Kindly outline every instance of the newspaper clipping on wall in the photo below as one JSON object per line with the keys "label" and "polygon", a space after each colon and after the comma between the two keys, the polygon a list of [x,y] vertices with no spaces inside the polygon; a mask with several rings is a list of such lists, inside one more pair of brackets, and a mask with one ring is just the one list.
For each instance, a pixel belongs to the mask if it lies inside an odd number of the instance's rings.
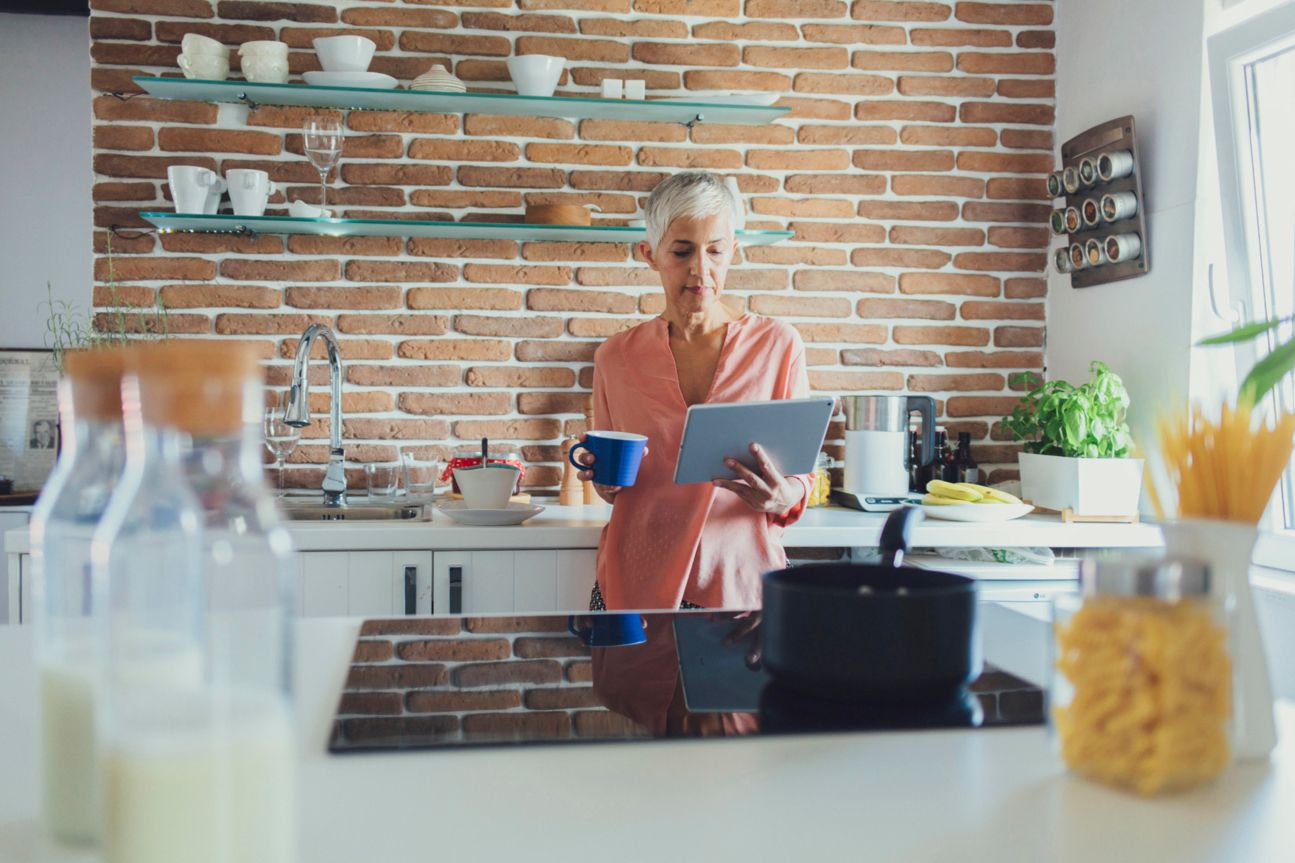
{"label": "newspaper clipping on wall", "polygon": [[57,369],[52,351],[0,350],[0,476],[13,481],[12,493],[38,492],[54,466],[58,450]]}

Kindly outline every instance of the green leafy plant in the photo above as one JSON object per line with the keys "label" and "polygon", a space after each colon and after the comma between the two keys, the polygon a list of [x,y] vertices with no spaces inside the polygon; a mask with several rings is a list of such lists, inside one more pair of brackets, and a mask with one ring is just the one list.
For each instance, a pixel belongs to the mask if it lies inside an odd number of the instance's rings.
{"label": "green leafy plant", "polygon": [[1132,438],[1125,419],[1130,399],[1120,377],[1100,361],[1092,361],[1090,368],[1093,379],[1079,386],[1058,380],[1045,382],[1036,372],[1026,372],[1011,376],[1011,382],[1029,388],[1003,423],[1014,439],[1025,441],[1025,450],[1032,453],[1072,457],[1128,457]]}
{"label": "green leafy plant", "polygon": [[[1240,400],[1256,406],[1264,396],[1277,386],[1283,377],[1295,370],[1295,334],[1274,347],[1253,366],[1240,386]],[[1227,333],[1199,341],[1199,346],[1215,346],[1250,341],[1282,326],[1295,322],[1294,316],[1241,325]]]}
{"label": "green leafy plant", "polygon": [[56,366],[61,374],[63,367],[63,356],[68,350],[125,344],[133,338],[163,338],[169,335],[169,325],[166,308],[159,295],[152,309],[128,307],[124,304],[116,283],[113,265],[111,238],[109,233],[107,249],[108,278],[106,284],[109,294],[109,302],[102,313],[96,316],[80,311],[73,303],[54,299],[51,284],[47,282],[48,300],[40,305],[49,308],[46,323],[46,346],[52,350]]}

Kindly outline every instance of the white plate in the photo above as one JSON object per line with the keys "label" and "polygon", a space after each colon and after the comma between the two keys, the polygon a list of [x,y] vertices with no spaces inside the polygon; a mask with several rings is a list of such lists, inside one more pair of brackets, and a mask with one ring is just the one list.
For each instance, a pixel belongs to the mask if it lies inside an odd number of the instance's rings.
{"label": "white plate", "polygon": [[783,94],[774,92],[759,92],[755,93],[720,93],[674,96],[666,97],[667,101],[728,105],[746,105],[767,106],[772,105],[780,99]]}
{"label": "white plate", "polygon": [[455,500],[436,505],[437,511],[458,522],[469,525],[488,526],[517,525],[545,510],[544,506],[534,504],[510,503],[506,509],[474,509],[468,508],[465,501]]}
{"label": "white plate", "polygon": [[372,72],[346,72],[306,71],[303,76],[308,85],[350,87],[373,89],[395,89],[399,82],[393,77],[382,73]]}
{"label": "white plate", "polygon": [[921,510],[929,517],[962,522],[1001,522],[1021,517],[1032,511],[1034,507],[1029,504],[992,504],[964,503],[947,505],[920,505]]}

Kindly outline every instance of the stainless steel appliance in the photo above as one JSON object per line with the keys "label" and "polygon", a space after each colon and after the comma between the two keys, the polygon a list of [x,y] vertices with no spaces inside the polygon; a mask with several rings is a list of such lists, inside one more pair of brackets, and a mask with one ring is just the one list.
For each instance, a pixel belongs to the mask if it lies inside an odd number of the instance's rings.
{"label": "stainless steel appliance", "polygon": [[890,511],[921,497],[910,492],[910,472],[909,421],[913,412],[921,415],[920,465],[930,465],[934,455],[935,401],[929,396],[856,395],[843,397],[842,402],[846,417],[844,458],[845,462],[842,486],[833,492],[834,499],[846,505],[866,511]]}

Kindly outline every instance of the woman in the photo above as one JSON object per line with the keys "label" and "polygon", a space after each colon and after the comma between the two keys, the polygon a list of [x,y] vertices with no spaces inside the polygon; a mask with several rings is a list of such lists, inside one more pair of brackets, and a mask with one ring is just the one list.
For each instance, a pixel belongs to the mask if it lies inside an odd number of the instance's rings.
{"label": "woman", "polygon": [[[761,574],[787,565],[780,540],[782,528],[799,518],[810,486],[810,477],[784,477],[755,441],[750,448],[760,470],[754,473],[732,459],[727,462],[740,478],[705,484],[674,485],[673,475],[688,406],[704,402],[758,401],[809,396],[804,347],[794,328],[770,318],[734,312],[720,301],[736,246],[733,226],[741,205],[718,177],[701,171],[673,175],[653,189],[645,209],[648,239],[638,249],[661,280],[666,306],[662,315],[608,339],[596,352],[593,384],[594,428],[647,435],[650,450],[632,487],[594,486],[598,494],[614,508],[600,541],[591,610],[693,607],[759,608]],[[593,480],[592,470],[583,470],[580,479]],[[584,452],[584,465],[592,465],[594,456]]]}

